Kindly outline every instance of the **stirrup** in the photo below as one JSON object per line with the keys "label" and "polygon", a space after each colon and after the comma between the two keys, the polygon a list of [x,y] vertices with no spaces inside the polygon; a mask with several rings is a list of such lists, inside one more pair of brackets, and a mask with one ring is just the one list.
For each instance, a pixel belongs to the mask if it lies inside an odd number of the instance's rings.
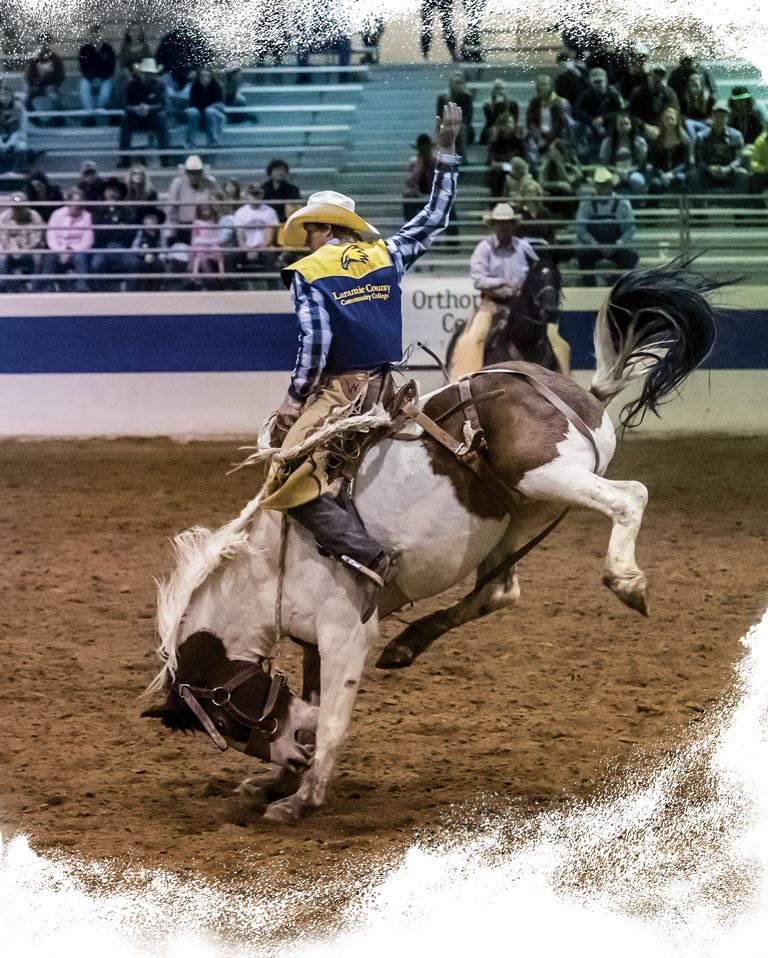
{"label": "stirrup", "polygon": [[383,578],[376,572],[347,555],[341,555],[340,561],[357,573],[362,575],[368,578],[380,589],[384,588],[385,582]]}

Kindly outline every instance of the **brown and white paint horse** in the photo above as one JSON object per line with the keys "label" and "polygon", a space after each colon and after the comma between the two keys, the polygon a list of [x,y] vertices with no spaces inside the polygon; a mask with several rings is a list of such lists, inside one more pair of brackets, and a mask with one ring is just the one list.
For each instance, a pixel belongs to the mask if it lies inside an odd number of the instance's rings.
{"label": "brown and white paint horse", "polygon": [[[355,580],[343,565],[319,554],[308,532],[290,521],[283,540],[280,514],[259,508],[258,495],[237,518],[216,532],[194,529],[177,537],[178,567],[169,582],[160,588],[158,622],[163,667],[150,689],[167,691],[167,704],[149,712],[172,727],[201,728],[201,721],[179,694],[187,685],[216,692],[198,701],[208,725],[232,744],[281,766],[266,819],[289,823],[324,802],[338,752],[348,728],[367,650],[379,638],[378,620],[405,602],[441,594],[476,570],[479,586],[436,623],[429,616],[420,634],[406,634],[388,648],[389,665],[407,665],[423,645],[451,627],[516,602],[520,591],[514,567],[483,581],[569,506],[581,506],[604,513],[612,522],[603,577],[604,584],[630,607],[647,614],[646,578],[635,561],[635,544],[647,499],[646,487],[636,481],[607,480],[603,476],[615,450],[614,428],[605,406],[634,379],[643,384],[639,396],[624,407],[622,423],[632,427],[707,357],[715,338],[714,316],[705,294],[715,287],[679,263],[666,268],[627,274],[614,287],[600,312],[595,330],[596,372],[589,393],[559,374],[523,363],[507,363],[473,376],[471,386],[487,447],[487,459],[499,480],[521,495],[513,514],[456,458],[413,423],[406,428],[416,441],[385,438],[367,453],[355,484],[355,503],[369,531],[387,548],[402,552],[397,580],[382,596],[379,614],[363,625],[357,609]],[[267,749],[247,749],[249,731],[236,717],[261,713],[266,692],[259,668],[242,681],[245,663],[263,663],[273,656],[278,632],[275,614],[282,540],[285,574],[281,603],[283,633],[301,641],[308,651],[304,699],[286,698],[271,720]],[[422,408],[432,419],[449,412],[440,425],[460,438],[464,422],[457,384],[451,384],[422,399]],[[553,405],[527,377],[508,372],[530,373],[558,399]],[[319,700],[308,679],[319,653]],[[231,697],[235,711],[222,708]]]}

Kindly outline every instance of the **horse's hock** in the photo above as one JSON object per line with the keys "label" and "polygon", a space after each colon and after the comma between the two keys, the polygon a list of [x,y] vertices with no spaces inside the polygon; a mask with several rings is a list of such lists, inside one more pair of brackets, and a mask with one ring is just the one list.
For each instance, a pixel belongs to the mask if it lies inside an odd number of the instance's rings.
{"label": "horse's hock", "polygon": [[[140,695],[157,667],[153,649],[154,573],[169,566],[168,537],[196,520],[214,527],[234,515],[251,494],[249,470],[223,478],[236,454],[232,443],[178,445],[161,441],[4,443],[2,552],[6,698],[14,718],[0,744],[0,828],[4,837],[22,830],[36,848],[59,844],[87,857],[133,856],[187,875],[192,868],[252,890],[255,870],[277,884],[334,873],[340,864],[388,855],[410,843],[414,830],[473,815],[464,804],[481,796],[497,811],[509,800],[530,813],[570,796],[589,797],[605,772],[605,759],[624,759],[644,747],[653,753],[681,742],[728,685],[741,651],[738,639],[763,612],[765,546],[768,539],[764,473],[768,439],[645,441],[634,436],[619,447],[611,476],[638,476],[651,492],[637,551],[654,593],[654,618],[649,621],[621,606],[599,586],[607,520],[578,510],[519,565],[524,597],[519,604],[448,634],[405,672],[385,673],[373,669],[378,648],[370,652],[352,725],[328,807],[290,831],[260,825],[260,809],[234,789],[256,766],[236,752],[220,755],[199,736],[172,735],[139,717]],[[443,595],[383,624],[382,646],[408,622],[445,604]],[[298,657],[288,642],[280,658],[295,687],[300,685]],[[242,855],[244,846],[259,851],[253,861]]]}

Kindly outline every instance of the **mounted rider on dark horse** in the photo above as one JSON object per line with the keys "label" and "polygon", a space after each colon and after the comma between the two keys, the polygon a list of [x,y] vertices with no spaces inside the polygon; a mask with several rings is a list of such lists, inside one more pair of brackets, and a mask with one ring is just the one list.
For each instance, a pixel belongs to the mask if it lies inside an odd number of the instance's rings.
{"label": "mounted rider on dark horse", "polygon": [[447,362],[453,379],[491,364],[512,360],[525,360],[559,372],[568,373],[568,346],[561,339],[556,353],[548,332],[549,325],[557,323],[561,299],[562,280],[557,266],[545,247],[535,247],[526,239],[515,235],[520,218],[508,203],[497,204],[487,219],[495,234],[481,241],[473,253],[470,269],[473,280],[482,297],[480,307],[468,324],[458,324],[448,349]]}

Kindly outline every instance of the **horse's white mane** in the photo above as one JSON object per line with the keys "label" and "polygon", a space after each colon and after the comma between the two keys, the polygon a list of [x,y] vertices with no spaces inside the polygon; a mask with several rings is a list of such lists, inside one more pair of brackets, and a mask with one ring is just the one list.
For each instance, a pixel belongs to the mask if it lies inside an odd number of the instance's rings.
{"label": "horse's white mane", "polygon": [[[162,690],[175,676],[181,623],[195,593],[222,562],[241,554],[255,554],[259,551],[249,543],[250,525],[260,505],[260,493],[246,505],[238,517],[215,531],[200,527],[195,527],[177,535],[172,542],[177,566],[168,580],[158,582],[157,617],[156,631],[159,639],[158,652],[165,664],[147,689],[148,693]],[[391,424],[391,419],[379,405],[368,414],[352,416],[326,424],[297,446],[287,448],[269,447],[269,428],[263,428],[259,436],[257,450],[236,468],[268,460],[286,462],[305,455],[336,436],[367,432],[372,429]]]}

